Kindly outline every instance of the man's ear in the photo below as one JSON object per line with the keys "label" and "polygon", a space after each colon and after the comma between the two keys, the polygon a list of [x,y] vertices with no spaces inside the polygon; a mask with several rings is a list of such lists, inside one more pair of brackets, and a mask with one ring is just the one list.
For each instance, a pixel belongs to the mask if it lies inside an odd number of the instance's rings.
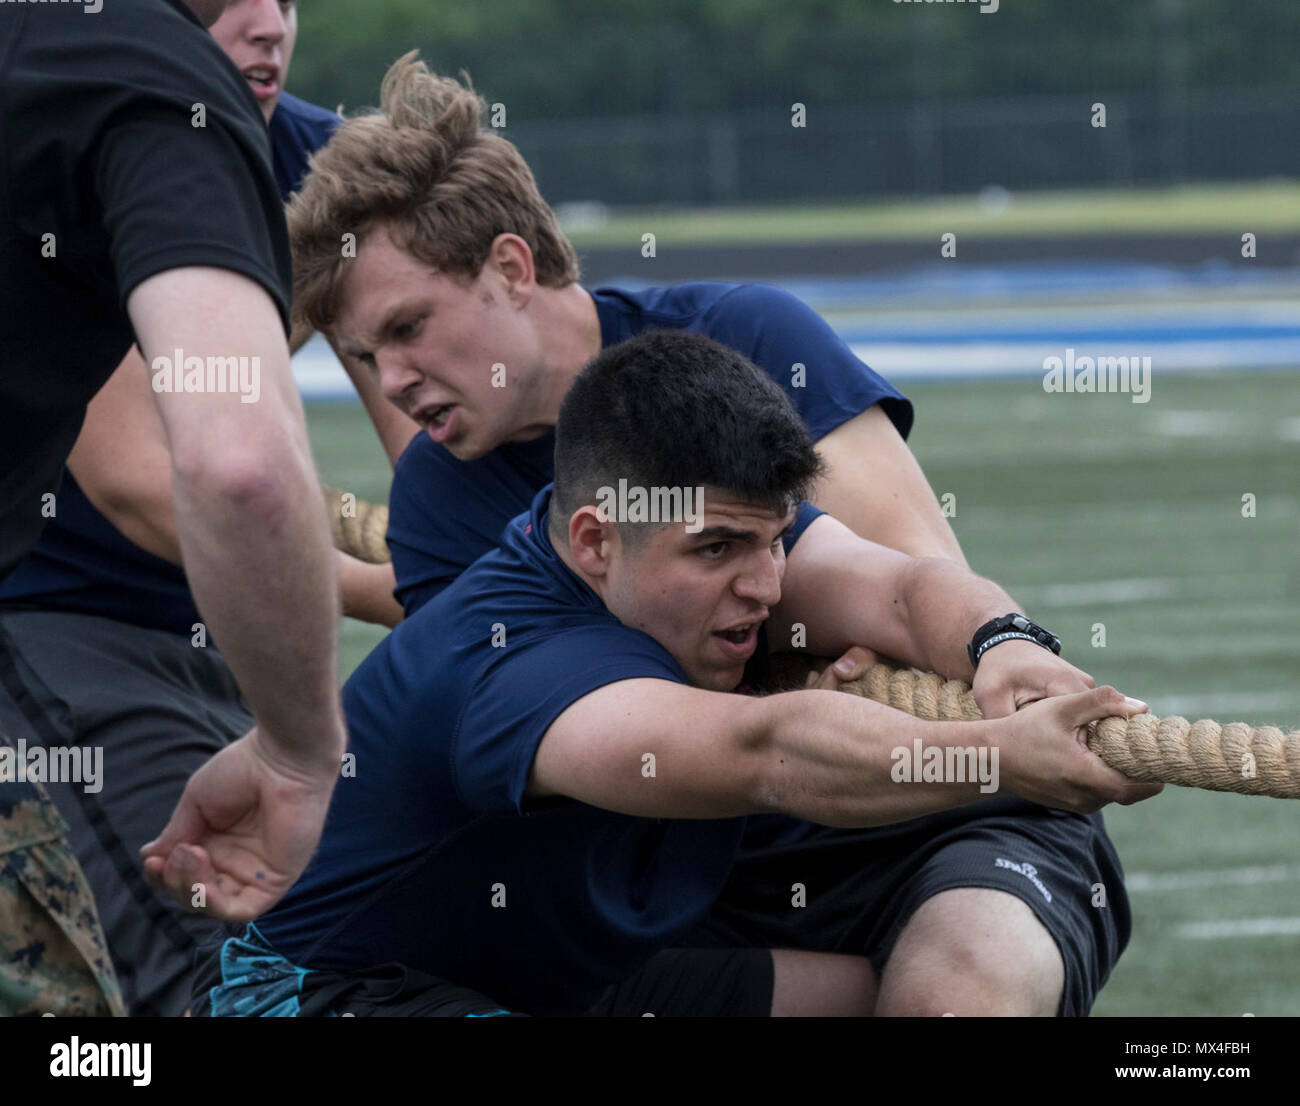
{"label": "man's ear", "polygon": [[614,543],[619,541],[615,524],[601,520],[598,508],[592,504],[581,508],[572,515],[569,521],[569,541],[571,555],[579,568],[586,574],[593,577],[604,577],[609,570]]}
{"label": "man's ear", "polygon": [[527,306],[536,289],[534,260],[530,247],[520,236],[512,233],[501,233],[493,240],[485,263],[503,279],[506,293],[512,303],[519,307]]}

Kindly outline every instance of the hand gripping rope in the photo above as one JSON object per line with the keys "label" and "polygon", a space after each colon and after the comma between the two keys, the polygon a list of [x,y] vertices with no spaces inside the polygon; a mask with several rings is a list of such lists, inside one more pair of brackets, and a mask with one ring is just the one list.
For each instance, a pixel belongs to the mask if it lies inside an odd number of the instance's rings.
{"label": "hand gripping rope", "polygon": [[[1275,726],[1252,727],[1242,723],[1221,724],[1208,720],[1189,722],[1178,715],[1160,719],[1148,713],[1130,718],[1111,717],[1089,725],[1088,747],[1108,764],[1132,779],[1246,794],[1300,799],[1300,730],[1285,734]],[[840,690],[876,701],[922,719],[937,721],[977,721],[983,717],[967,684],[935,675],[876,663],[858,680],[841,684]],[[343,501],[343,493],[324,488],[334,543],[338,549],[371,564],[390,560],[385,540],[389,510],[357,499],[354,508]],[[801,688],[809,666],[799,658],[779,658],[768,691]]]}
{"label": "hand gripping rope", "polygon": [[[1132,779],[1212,790],[1300,799],[1300,729],[1287,734],[1273,726],[1252,727],[1242,723],[1221,724],[1208,720],[1190,722],[1179,716],[1159,719],[1148,713],[1130,718],[1110,717],[1088,725],[1088,747],[1109,765]],[[877,662],[856,680],[842,683],[839,690],[876,701],[922,719],[934,721],[978,721],[983,716],[967,683]],[[783,659],[768,690],[786,690],[801,687],[809,666]]]}

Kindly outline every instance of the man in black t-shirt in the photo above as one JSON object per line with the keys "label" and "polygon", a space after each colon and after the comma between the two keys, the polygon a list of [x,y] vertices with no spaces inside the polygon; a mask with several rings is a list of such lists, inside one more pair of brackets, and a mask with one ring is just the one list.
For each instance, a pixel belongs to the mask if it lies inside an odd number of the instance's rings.
{"label": "man in black t-shirt", "polygon": [[[338,609],[334,564],[289,361],[286,333],[290,263],[264,123],[249,85],[204,30],[226,7],[222,0],[116,0],[98,10],[71,5],[0,5],[0,366],[0,576],[8,572],[56,511],[60,473],[89,401],[135,340],[143,351],[171,450],[176,521],[192,590],[255,715],[256,726],[196,772],[163,834],[144,849],[146,874],[184,903],[233,920],[251,919],[278,899],[303,869],[319,837],[345,740],[334,677]],[[105,999],[64,1005],[68,968],[46,972],[16,955],[25,940],[57,939],[47,885],[70,874],[59,846],[61,825],[20,750],[10,749],[0,773],[0,1011],[97,1012],[119,1008],[92,906],[68,920],[87,939],[57,953],[71,964],[79,954],[99,977]]]}

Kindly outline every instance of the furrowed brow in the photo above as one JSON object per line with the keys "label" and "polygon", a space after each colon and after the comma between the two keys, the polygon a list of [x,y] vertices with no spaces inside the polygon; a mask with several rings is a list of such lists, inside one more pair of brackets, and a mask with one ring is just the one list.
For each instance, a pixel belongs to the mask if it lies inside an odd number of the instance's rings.
{"label": "furrowed brow", "polygon": [[389,310],[381,321],[375,332],[378,337],[372,342],[359,343],[347,340],[340,340],[339,345],[340,352],[354,357],[358,357],[367,351],[367,347],[381,342],[387,338],[396,325],[398,318],[411,310],[411,305],[407,303],[401,303]]}
{"label": "furrowed brow", "polygon": [[758,539],[757,534],[753,531],[734,528],[720,525],[705,528],[691,536],[693,544],[699,545],[706,544],[722,540],[734,540],[749,544],[755,544]]}

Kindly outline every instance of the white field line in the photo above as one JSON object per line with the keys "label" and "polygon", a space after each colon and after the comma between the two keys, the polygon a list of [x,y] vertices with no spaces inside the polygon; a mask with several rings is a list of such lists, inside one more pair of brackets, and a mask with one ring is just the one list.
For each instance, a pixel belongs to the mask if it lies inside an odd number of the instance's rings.
{"label": "white field line", "polygon": [[1210,437],[1233,437],[1249,434],[1257,438],[1260,430],[1259,421],[1238,413],[1171,409],[1154,411],[1144,429],[1149,432],[1175,437],[1205,438]]}
{"label": "white field line", "polygon": [[[954,333],[962,334],[1030,328],[1041,329],[1046,320],[1065,337],[1079,328],[1149,326],[1174,328],[1191,320],[1199,327],[1221,326],[1237,328],[1249,323],[1264,326],[1295,326],[1300,320],[1296,299],[1274,299],[1227,303],[1220,299],[1182,300],[1172,303],[1133,302],[1119,303],[1040,302],[1030,305],[949,305],[940,310],[910,307],[902,302],[879,308],[862,308],[859,302],[804,299],[840,332],[870,329],[905,331],[938,339]],[[1293,285],[1295,294],[1300,299],[1300,283]]]}
{"label": "white field line", "polygon": [[1098,603],[1124,603],[1141,600],[1171,599],[1195,590],[1187,580],[1173,577],[1154,577],[1107,580],[1068,584],[1036,586],[1010,587],[1010,591],[1029,605],[1040,605],[1058,607],[1087,606]]}
{"label": "white field line", "polygon": [[[1178,715],[1193,720],[1198,717],[1214,717],[1221,721],[1233,721],[1225,717],[1230,711],[1251,714],[1295,711],[1300,700],[1300,692],[1224,692],[1211,694],[1188,696],[1151,696],[1151,710],[1158,716]],[[1284,730],[1298,723],[1300,719],[1290,719],[1276,724]]]}
{"label": "white field line", "polygon": [[[1248,886],[1272,883],[1300,882],[1300,865],[1277,864],[1264,866],[1192,870],[1177,872],[1135,872],[1126,876],[1125,887],[1132,892],[1202,890],[1231,886]],[[1184,939],[1219,940],[1239,937],[1300,936],[1300,916],[1216,919],[1178,924],[1173,930],[1173,936]]]}
{"label": "white field line", "polygon": [[1267,436],[1283,441],[1300,441],[1300,418],[1291,417],[1275,422],[1240,413],[1174,409],[1154,410],[1144,429],[1149,432],[1168,437],[1182,437],[1202,440],[1216,438],[1248,438],[1256,441]]}
{"label": "white field line", "polygon": [[1300,935],[1300,917],[1293,917],[1225,919],[1182,924],[1176,927],[1173,932],[1175,937],[1187,939],[1220,939],[1240,937],[1283,936]]}
{"label": "white field line", "polygon": [[1125,603],[1140,600],[1225,597],[1240,600],[1247,598],[1275,598],[1286,594],[1291,580],[1287,573],[1223,573],[1170,577],[1164,576],[1114,579],[1049,585],[1007,586],[1011,593],[1028,604],[1061,607],[1088,606],[1101,603]]}
{"label": "white field line", "polygon": [[1246,886],[1270,883],[1300,882],[1300,865],[1290,864],[1241,867],[1221,869],[1197,869],[1173,872],[1136,872],[1128,874],[1124,880],[1127,890],[1140,892],[1178,890],[1194,890],[1219,887],[1225,885]]}

